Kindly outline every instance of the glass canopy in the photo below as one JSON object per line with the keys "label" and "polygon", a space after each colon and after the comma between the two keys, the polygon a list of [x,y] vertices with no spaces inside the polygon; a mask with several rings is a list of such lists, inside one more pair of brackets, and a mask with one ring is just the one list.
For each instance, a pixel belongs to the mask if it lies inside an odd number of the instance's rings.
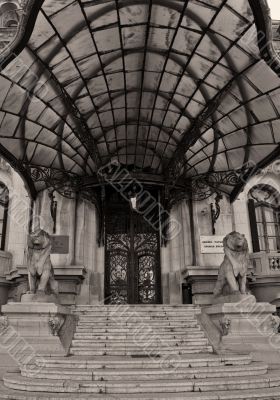
{"label": "glass canopy", "polygon": [[[263,166],[278,155],[280,136],[280,79],[263,58],[257,41],[256,14],[247,0],[136,0],[94,0],[45,0],[40,8],[31,36],[21,52],[2,71],[0,77],[1,104],[0,121],[0,141],[2,154],[33,179],[37,191],[43,189],[45,184],[33,171],[39,168],[86,177],[96,176],[98,169],[112,160],[146,174],[160,175],[171,184],[196,177],[232,173],[246,173],[254,166]],[[230,195],[236,188],[223,179],[219,188]]]}

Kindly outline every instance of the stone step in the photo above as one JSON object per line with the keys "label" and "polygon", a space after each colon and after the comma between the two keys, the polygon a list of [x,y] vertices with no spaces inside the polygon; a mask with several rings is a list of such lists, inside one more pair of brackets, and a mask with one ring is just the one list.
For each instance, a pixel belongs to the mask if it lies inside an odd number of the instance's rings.
{"label": "stone step", "polygon": [[[49,379],[57,380],[62,379],[66,380],[69,379],[87,381],[116,381],[123,380],[136,381],[140,380],[179,379],[200,379],[245,376],[243,375],[252,376],[263,375],[267,373],[267,365],[260,363],[253,363],[248,371],[245,366],[228,366],[208,367],[204,367],[176,369],[154,369],[150,368],[142,369],[117,369],[119,370],[106,368],[102,370],[78,369],[66,369],[62,370],[59,368],[45,368],[36,373],[36,379]],[[20,375],[27,377],[34,378],[34,371],[29,370],[25,371],[23,370]]]}
{"label": "stone step", "polygon": [[150,317],[148,316],[183,316],[196,315],[201,312],[198,308],[193,310],[170,310],[162,311],[158,310],[152,311],[136,311],[138,310],[133,311],[129,311],[123,310],[124,311],[106,310],[86,310],[78,311],[76,310],[72,313],[80,315],[99,316],[138,316],[138,315]]}
{"label": "stone step", "polygon": [[32,369],[22,369],[21,373],[9,373],[3,378],[6,386],[3,391],[0,382],[0,400],[92,400],[96,399],[111,400],[127,399],[132,400],[224,400],[280,400],[280,372],[267,372],[267,364],[252,361],[251,355],[237,355],[233,354],[215,355],[195,315],[200,313],[200,308],[193,306],[125,306],[88,306],[75,308],[75,314],[80,317],[68,357],[58,357],[38,358]]}
{"label": "stone step", "polygon": [[172,326],[161,328],[160,326],[156,329],[148,329],[148,327],[135,327],[135,330],[128,327],[124,327],[120,328],[116,327],[106,327],[82,326],[76,326],[76,333],[98,334],[107,333],[111,334],[111,333],[134,334],[137,332],[141,333],[150,332],[156,332],[159,336],[166,333],[178,334],[183,334],[201,332],[200,326],[193,327],[189,328],[185,328],[171,327]]}
{"label": "stone step", "polygon": [[149,310],[145,311],[141,310],[136,310],[138,309],[128,311],[124,310],[107,310],[73,310],[72,313],[76,315],[80,315],[103,316],[131,316],[135,315],[138,316],[140,315],[150,317],[148,316],[153,316],[157,315],[162,316],[182,316],[197,315],[201,313],[201,309],[173,310]]}
{"label": "stone step", "polygon": [[215,378],[205,379],[184,379],[180,380],[176,379],[172,380],[167,379],[163,380],[141,381],[133,382],[124,380],[118,381],[100,381],[96,382],[65,380],[31,379],[20,375],[20,373],[8,373],[3,377],[5,386],[12,389],[29,391],[61,393],[74,393],[119,394],[162,393],[207,392],[227,390],[258,389],[276,387],[280,387],[280,375],[275,373],[270,373],[265,375],[238,377]]}
{"label": "stone step", "polygon": [[[105,333],[103,334],[87,333],[83,333],[79,332],[74,334],[74,339],[95,340],[130,340],[135,338],[135,334],[131,333],[125,333],[127,334],[119,333],[117,332],[113,334],[109,334]],[[201,331],[198,331],[194,333],[196,334],[190,333],[182,332],[178,334],[169,333],[161,334],[160,336],[161,340],[167,340],[174,339],[178,340],[193,339],[205,338],[205,334]]]}
{"label": "stone step", "polygon": [[128,327],[133,329],[137,326],[142,326],[142,325],[150,327],[160,327],[185,328],[198,327],[198,322],[196,321],[190,321],[186,322],[184,321],[180,322],[156,321],[151,321],[141,324],[141,322],[137,324],[132,322],[128,322],[122,321],[118,323],[115,322],[111,320],[107,322],[83,321],[79,321],[77,325],[77,326],[82,327],[114,327],[118,326],[123,327]]}
{"label": "stone step", "polygon": [[191,315],[195,315],[201,312],[201,308],[185,309],[141,309],[134,308],[130,309],[116,309],[113,308],[109,309],[87,309],[73,310],[72,313],[80,315],[118,315],[144,315],[148,316],[153,315]]}
{"label": "stone step", "polygon": [[170,319],[162,320],[153,319],[151,320],[124,320],[126,319],[121,320],[107,319],[103,321],[99,320],[93,320],[84,318],[86,319],[79,319],[77,325],[80,326],[132,326],[132,327],[136,325],[140,326],[144,325],[151,326],[182,326],[187,327],[198,326],[198,321],[194,319],[184,320],[168,320]]}
{"label": "stone step", "polygon": [[103,328],[99,326],[96,327],[92,326],[85,326],[77,325],[75,333],[80,334],[100,335],[105,334],[112,334],[133,335],[133,336],[137,335],[141,336],[148,335],[156,335],[160,337],[166,335],[192,335],[192,337],[196,337],[196,334],[202,332],[204,333],[199,326],[185,327],[181,328],[177,327],[167,326],[163,328],[159,326],[157,327],[151,327],[147,325],[139,326],[135,324],[133,328],[128,326],[114,326],[116,327],[108,326],[104,326]]}
{"label": "stone step", "polygon": [[120,316],[96,316],[88,315],[84,314],[79,316],[79,321],[102,322],[111,321],[115,322],[115,323],[120,321],[135,322],[141,322],[160,321],[164,322],[168,321],[173,322],[182,322],[180,321],[187,322],[192,322],[197,321],[194,315],[184,316],[155,316],[157,315],[149,316],[144,316],[140,315],[134,316],[126,316],[128,315]]}
{"label": "stone step", "polygon": [[103,356],[107,355],[110,356],[131,356],[150,357],[150,358],[168,355],[198,354],[208,352],[212,354],[213,350],[211,346],[206,346],[204,347],[200,346],[194,347],[187,346],[189,347],[175,347],[162,349],[159,351],[155,348],[145,350],[138,347],[134,349],[126,348],[121,349],[111,348],[97,349],[79,348],[75,347],[70,349],[70,354],[74,355],[83,356]]}
{"label": "stone step", "polygon": [[74,305],[73,310],[110,310],[114,309],[117,310],[134,310],[138,309],[143,311],[154,310],[169,310],[180,309],[184,310],[191,309],[200,309],[200,306],[193,304],[94,304],[90,305],[86,304],[79,304],[75,306]]}
{"label": "stone step", "polygon": [[176,352],[173,354],[184,354],[180,352],[187,350],[188,354],[192,351],[200,350],[203,351],[208,352],[211,346],[207,344],[183,344],[176,346],[169,346],[162,343],[155,343],[149,344],[143,343],[138,343],[140,344],[132,343],[127,345],[125,344],[115,345],[110,343],[102,345],[103,344],[90,344],[92,345],[85,344],[75,345],[71,346],[71,350],[80,351],[102,351],[102,355],[105,352],[117,351],[122,352],[144,352],[148,354],[152,353],[153,355],[156,351],[157,354],[166,354],[166,352]]}
{"label": "stone step", "polygon": [[125,346],[126,348],[130,346],[140,345],[142,344],[146,346],[150,343],[156,346],[178,346],[187,344],[191,346],[201,345],[205,345],[209,343],[206,338],[196,339],[184,339],[178,340],[174,339],[164,340],[160,337],[161,338],[155,337],[143,337],[143,338],[135,336],[134,339],[128,340],[96,340],[95,341],[88,339],[76,339],[72,340],[72,347],[87,347],[91,348],[96,347],[120,347]]}
{"label": "stone step", "polygon": [[179,357],[169,357],[155,358],[151,359],[146,357],[140,358],[139,357],[135,358],[129,357],[125,358],[117,357],[94,357],[94,359],[87,357],[80,358],[73,356],[65,358],[43,357],[45,358],[36,360],[36,364],[40,367],[47,368],[54,368],[58,367],[62,369],[102,369],[107,368],[112,369],[127,368],[131,369],[156,368],[181,368],[215,367],[218,366],[247,366],[251,363],[252,359],[250,355],[232,355],[220,356],[204,353],[206,354],[190,355],[183,355]]}
{"label": "stone step", "polygon": [[184,323],[197,322],[197,318],[194,316],[186,317],[173,317],[175,318],[163,317],[158,318],[156,317],[141,317],[143,316],[130,317],[128,318],[125,316],[114,318],[116,317],[108,317],[98,318],[92,317],[85,315],[79,316],[79,321],[88,321],[92,323],[97,322],[101,323],[108,322],[117,323],[121,322],[132,323],[136,322],[140,323],[143,321],[148,323],[153,322],[157,323],[159,322],[164,323],[168,322],[173,323]]}
{"label": "stone step", "polygon": [[171,393],[123,394],[116,396],[112,395],[96,394],[85,394],[81,393],[77,394],[66,393],[56,393],[55,396],[51,393],[35,392],[25,392],[16,390],[6,389],[0,382],[0,400],[234,400],[280,400],[279,388],[269,388],[253,390],[252,389],[246,390],[222,391],[217,392],[215,391],[208,393],[195,392]]}
{"label": "stone step", "polygon": [[153,339],[162,341],[160,343],[173,344],[188,343],[190,344],[195,343],[204,344],[208,343],[208,339],[204,337],[190,337],[186,338],[182,337],[178,338],[171,337],[171,338],[162,337],[158,338],[159,337],[143,336],[135,336],[131,335],[124,338],[124,339],[117,337],[113,337],[112,339],[104,337],[99,339],[96,338],[92,339],[93,338],[77,337],[75,336],[72,342],[73,345],[82,343],[86,344],[90,344],[95,343],[101,344],[115,343],[113,344],[124,343],[134,343],[143,342],[147,343]]}
{"label": "stone step", "polygon": [[72,313],[78,315],[105,316],[103,315],[110,316],[125,316],[129,315],[130,316],[135,315],[152,316],[156,315],[165,316],[169,316],[176,315],[180,316],[197,315],[201,313],[201,309],[197,308],[192,309],[152,309],[148,310],[138,309],[133,309],[129,310],[123,309],[124,310],[106,309],[89,309],[73,310]]}
{"label": "stone step", "polygon": [[132,312],[138,310],[143,312],[154,311],[188,311],[201,310],[200,306],[189,304],[191,305],[184,304],[186,305],[167,305],[169,304],[161,305],[155,305],[151,304],[143,305],[134,305],[80,305],[72,306],[72,311],[104,311]]}
{"label": "stone step", "polygon": [[172,327],[164,329],[157,328],[141,327],[135,327],[135,329],[123,328],[116,328],[106,327],[102,328],[96,327],[97,328],[91,327],[76,327],[76,333],[93,334],[113,334],[118,333],[127,335],[137,335],[135,334],[144,335],[153,335],[157,334],[160,337],[165,334],[184,335],[182,334],[193,333],[193,337],[198,332],[202,332],[198,326],[197,329],[190,330],[190,328],[180,330],[177,328],[172,328]]}
{"label": "stone step", "polygon": [[140,323],[115,323],[112,321],[110,322],[96,323],[93,321],[88,322],[86,321],[77,321],[77,327],[82,328],[87,328],[85,327],[101,329],[109,327],[111,328],[124,329],[122,328],[133,330],[137,327],[149,327],[151,326],[157,329],[171,329],[169,328],[176,329],[174,328],[180,329],[184,329],[185,331],[202,330],[198,322],[199,321],[176,323],[166,321],[162,322],[156,321],[152,323],[148,322]]}
{"label": "stone step", "polygon": [[132,335],[135,337],[135,335],[139,335],[143,336],[148,335],[157,335],[161,337],[165,335],[186,335],[186,337],[196,337],[196,333],[201,333],[200,326],[196,329],[183,329],[179,330],[178,328],[160,329],[161,328],[156,329],[145,327],[135,327],[135,329],[123,328],[114,328],[108,327],[102,328],[96,327],[98,328],[90,327],[77,327],[75,333],[80,334],[88,334],[99,335],[105,334],[109,335],[113,334]]}
{"label": "stone step", "polygon": [[176,349],[182,349],[187,348],[187,349],[204,348],[208,346],[208,341],[201,343],[196,344],[183,342],[177,345],[172,345],[168,346],[168,344],[158,339],[159,340],[154,340],[150,342],[146,341],[132,342],[127,342],[129,343],[123,342],[118,343],[112,342],[104,343],[94,342],[90,343],[86,342],[73,343],[71,348],[88,349],[108,349],[125,350],[129,349],[150,348],[162,348],[165,350],[170,348],[171,349],[175,348]]}

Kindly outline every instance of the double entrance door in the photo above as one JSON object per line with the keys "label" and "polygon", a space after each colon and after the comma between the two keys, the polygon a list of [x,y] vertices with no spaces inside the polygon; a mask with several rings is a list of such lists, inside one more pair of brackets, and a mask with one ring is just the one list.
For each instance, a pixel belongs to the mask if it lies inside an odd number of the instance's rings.
{"label": "double entrance door", "polygon": [[137,199],[128,200],[113,190],[106,194],[105,221],[105,294],[106,302],[113,304],[119,303],[130,304],[155,304],[161,302],[160,250],[158,224],[153,223],[156,221],[158,211],[156,206],[151,211],[152,215],[145,214],[144,210],[137,211]]}

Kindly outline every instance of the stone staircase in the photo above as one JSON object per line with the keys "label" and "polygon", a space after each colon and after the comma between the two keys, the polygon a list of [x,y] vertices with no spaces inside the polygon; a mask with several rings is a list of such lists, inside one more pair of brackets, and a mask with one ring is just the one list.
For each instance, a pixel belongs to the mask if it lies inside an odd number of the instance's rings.
{"label": "stone staircase", "polygon": [[224,400],[243,399],[280,399],[280,371],[269,371],[265,363],[253,362],[250,355],[237,355],[233,354],[215,355],[197,320],[197,315],[201,312],[199,307],[190,305],[186,306],[149,305],[145,306],[122,306],[77,306],[73,311],[79,318],[69,357],[54,357],[37,360],[37,368],[18,372],[7,373],[4,379],[4,385],[0,389],[0,399],[20,400],[93,399],[161,399]]}

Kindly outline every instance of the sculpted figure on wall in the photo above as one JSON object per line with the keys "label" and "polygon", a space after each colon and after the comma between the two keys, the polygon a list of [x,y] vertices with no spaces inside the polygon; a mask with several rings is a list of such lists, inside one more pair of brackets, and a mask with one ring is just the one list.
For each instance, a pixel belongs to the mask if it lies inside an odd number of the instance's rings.
{"label": "sculpted figure on wall", "polygon": [[223,243],[225,256],[219,270],[218,279],[214,291],[214,297],[225,296],[235,294],[247,294],[247,290],[246,286],[247,280],[247,272],[249,263],[248,244],[244,235],[237,232],[232,232],[223,239]]}
{"label": "sculpted figure on wall", "polygon": [[54,278],[54,273],[53,268],[50,257],[51,249],[51,242],[49,234],[42,229],[38,228],[38,229],[29,235],[28,239],[27,260],[28,268],[29,290],[28,294],[51,294],[58,295],[58,284]]}

